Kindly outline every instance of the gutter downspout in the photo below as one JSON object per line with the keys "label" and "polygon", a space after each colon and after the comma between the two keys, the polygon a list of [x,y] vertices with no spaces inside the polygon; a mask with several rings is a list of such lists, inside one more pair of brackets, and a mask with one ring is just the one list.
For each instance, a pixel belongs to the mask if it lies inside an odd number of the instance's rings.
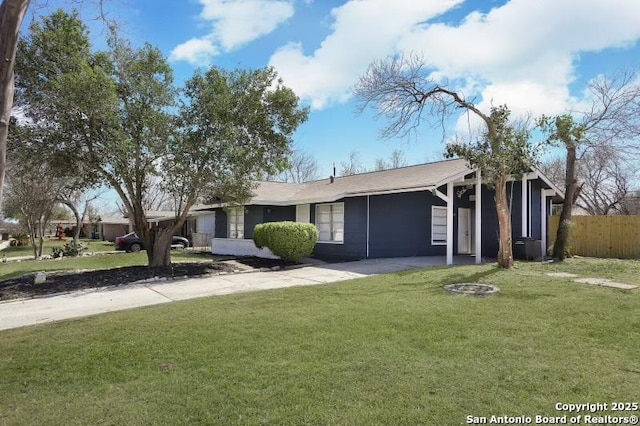
{"label": "gutter downspout", "polygon": [[366,240],[366,258],[369,258],[370,252],[369,253],[370,233],[370,197],[371,196],[367,195],[367,219]]}

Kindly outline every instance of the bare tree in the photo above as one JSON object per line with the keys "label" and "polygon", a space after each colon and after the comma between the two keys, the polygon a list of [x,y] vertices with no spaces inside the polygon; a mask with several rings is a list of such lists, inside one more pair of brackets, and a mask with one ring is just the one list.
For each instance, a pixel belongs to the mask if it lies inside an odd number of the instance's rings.
{"label": "bare tree", "polygon": [[64,190],[60,191],[57,201],[68,208],[72,212],[76,222],[73,238],[76,243],[79,239],[82,227],[85,221],[89,216],[92,211],[92,203],[101,197],[107,190],[102,190],[97,192],[85,190],[75,190]]}
{"label": "bare tree", "polygon": [[358,152],[354,150],[355,151],[351,151],[348,162],[340,162],[340,170],[338,173],[339,176],[347,176],[365,172],[367,171],[365,167],[361,163]]}
{"label": "bare tree", "polygon": [[399,149],[394,149],[388,161],[383,158],[376,159],[375,165],[373,170],[378,171],[397,168],[404,167],[408,165],[405,155],[403,151]]}
{"label": "bare tree", "polygon": [[[624,155],[607,145],[600,145],[586,150],[576,161],[576,178],[578,182],[574,205],[591,215],[626,214],[625,207],[630,205],[627,199],[634,196],[634,183],[637,183],[638,171],[634,164],[637,160],[637,156],[632,156],[630,161],[628,156]],[[555,184],[560,187],[565,187],[565,160],[561,158],[555,158],[542,163],[540,167],[542,172]]]}
{"label": "bare tree", "polygon": [[294,150],[288,161],[289,161],[289,167],[282,172],[271,176],[267,176],[266,181],[274,181],[298,183],[306,182],[318,179],[319,175],[318,168],[318,164],[315,158],[310,154],[300,150]]}
{"label": "bare tree", "polygon": [[[580,184],[578,180],[578,170],[576,164],[579,158],[598,147],[608,147],[621,153],[632,154],[638,152],[639,146],[637,140],[640,135],[640,85],[637,80],[637,73],[627,71],[611,78],[600,77],[592,81],[589,86],[591,101],[590,107],[582,111],[575,111],[552,118],[544,117],[539,121],[549,134],[549,142],[560,143],[566,150],[565,173],[565,196],[555,243],[553,249],[553,257],[560,261],[565,259],[569,237],[573,207],[580,195]],[[601,177],[593,177],[597,181]]]}
{"label": "bare tree", "polygon": [[370,105],[376,109],[379,115],[386,118],[388,124],[382,132],[383,137],[404,136],[416,131],[426,118],[436,119],[435,124],[440,126],[444,131],[446,119],[462,110],[479,118],[484,124],[486,130],[482,141],[474,145],[453,144],[448,147],[448,155],[457,155],[468,160],[469,164],[482,170],[483,178],[495,189],[495,200],[499,226],[499,240],[498,263],[501,267],[508,268],[513,265],[511,223],[506,187],[506,182],[511,174],[521,173],[532,164],[532,158],[528,145],[528,135],[518,131],[509,124],[509,110],[505,107],[493,108],[490,114],[485,113],[458,93],[428,78],[429,73],[422,58],[413,56],[409,58],[389,58],[372,64],[356,85],[355,94],[360,101],[359,108],[360,113]]}
{"label": "bare tree", "polygon": [[27,229],[35,258],[41,257],[43,253],[43,246],[46,230],[58,201],[58,191],[59,183],[52,179],[42,179],[42,176],[51,176],[45,163],[29,164],[11,164],[8,168],[7,184],[8,190],[4,210],[5,215],[19,220]]}

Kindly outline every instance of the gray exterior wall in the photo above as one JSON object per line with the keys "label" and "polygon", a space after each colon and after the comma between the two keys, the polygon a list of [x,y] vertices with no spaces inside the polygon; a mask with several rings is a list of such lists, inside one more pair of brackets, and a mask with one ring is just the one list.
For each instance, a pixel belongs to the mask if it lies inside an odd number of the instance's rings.
{"label": "gray exterior wall", "polygon": [[265,210],[263,206],[255,206],[251,205],[245,206],[244,223],[244,239],[253,239],[253,231],[256,224],[264,223],[264,210]]}
{"label": "gray exterior wall", "polygon": [[296,219],[296,206],[264,206],[264,222],[295,221]]}
{"label": "gray exterior wall", "polygon": [[369,253],[372,258],[389,257],[446,255],[446,246],[439,245],[431,246],[431,233],[432,205],[445,206],[444,202],[428,191],[415,192],[370,196],[370,236]]}
{"label": "gray exterior wall", "polygon": [[215,232],[214,234],[215,238],[228,238],[227,232],[228,234],[227,223],[227,215],[226,211],[222,208],[214,209],[216,221],[215,219]]}
{"label": "gray exterior wall", "polygon": [[[344,202],[344,243],[340,244],[336,243],[317,243],[314,249],[314,254],[327,257],[339,259],[361,259],[366,257],[367,203],[366,197],[355,197],[339,200],[336,202]],[[311,204],[311,222],[315,224],[316,219],[315,210],[316,204]]]}

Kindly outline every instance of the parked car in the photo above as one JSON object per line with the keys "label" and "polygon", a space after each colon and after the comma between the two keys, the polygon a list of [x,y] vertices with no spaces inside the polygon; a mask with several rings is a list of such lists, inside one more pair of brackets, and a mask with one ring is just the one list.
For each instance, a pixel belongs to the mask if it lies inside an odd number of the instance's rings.
{"label": "parked car", "polygon": [[[115,240],[115,250],[124,250],[128,252],[138,252],[144,249],[142,242],[135,232],[127,234],[123,236],[117,237]],[[188,239],[180,236],[173,236],[172,241],[171,248],[184,248],[189,247],[189,243]]]}

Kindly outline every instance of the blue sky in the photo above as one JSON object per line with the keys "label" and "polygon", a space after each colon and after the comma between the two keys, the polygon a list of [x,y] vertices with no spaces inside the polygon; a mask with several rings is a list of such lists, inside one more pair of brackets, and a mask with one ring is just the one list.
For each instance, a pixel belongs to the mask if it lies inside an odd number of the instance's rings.
{"label": "blue sky", "polygon": [[[443,147],[442,130],[425,127],[412,139],[382,140],[378,135],[385,121],[376,119],[370,111],[358,116],[349,91],[371,61],[400,53],[419,53],[433,65],[433,76],[453,81],[456,88],[487,111],[491,104],[508,104],[516,114],[555,114],[578,108],[586,102],[585,86],[598,74],[610,74],[620,69],[640,66],[640,3],[636,0],[216,0],[108,0],[109,13],[121,21],[127,35],[135,45],[149,42],[160,48],[170,60],[179,84],[191,76],[196,67],[214,65],[229,68],[274,66],[284,80],[312,109],[309,119],[296,134],[296,147],[313,155],[319,163],[321,178],[331,174],[332,164],[347,160],[351,151],[357,151],[364,166],[373,167],[376,158],[388,158],[394,149],[401,148],[410,164],[441,158]],[[451,120],[448,135],[468,129],[465,117]],[[92,23],[94,44],[104,45],[99,24]],[[49,0],[47,12],[58,6],[71,7],[69,0]],[[89,5],[82,12],[85,17],[96,16]]]}

